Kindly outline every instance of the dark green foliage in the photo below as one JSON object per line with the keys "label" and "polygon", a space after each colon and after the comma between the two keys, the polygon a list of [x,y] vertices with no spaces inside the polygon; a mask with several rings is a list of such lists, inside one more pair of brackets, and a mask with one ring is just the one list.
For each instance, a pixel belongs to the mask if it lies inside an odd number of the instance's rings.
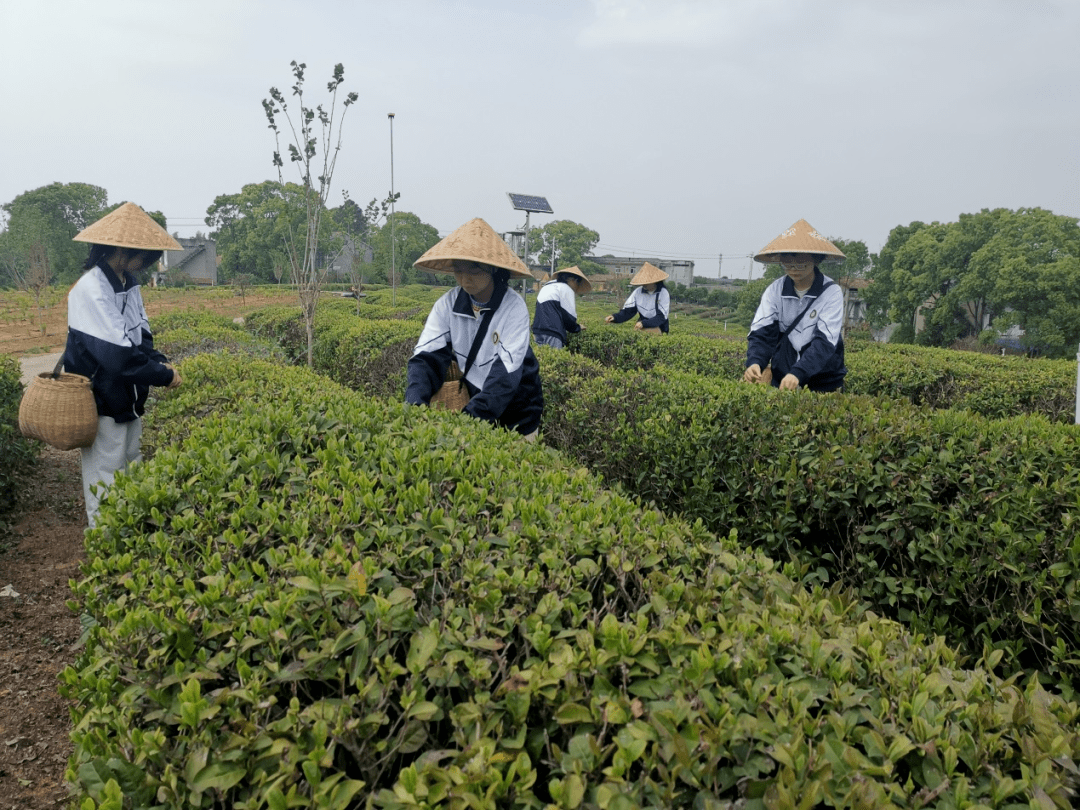
{"label": "dark green foliage", "polygon": [[174,365],[193,355],[228,352],[244,354],[265,359],[282,359],[283,352],[272,343],[254,335],[228,317],[207,313],[177,312],[154,317],[155,347],[164,353]]}
{"label": "dark green foliage", "polygon": [[[412,354],[423,323],[410,317],[396,318],[392,314],[399,311],[380,307],[382,318],[367,317],[372,307],[363,306],[360,318],[356,316],[353,303],[347,300],[331,300],[321,306],[315,324],[318,337],[312,354],[314,367],[339,382],[366,393],[400,400],[404,396],[407,360]],[[247,321],[248,326],[264,338],[276,340],[288,356],[297,357],[305,345],[302,318],[298,308],[279,307],[266,309],[253,314]]]}
{"label": "dark green foliage", "polygon": [[[76,751],[70,769],[78,800],[128,807],[625,808],[1021,806],[1041,800],[1068,806],[1080,751],[1076,709],[1031,684],[1000,681],[981,667],[963,671],[945,642],[914,637],[836,594],[797,587],[767,558],[692,524],[634,504],[554,452],[462,416],[383,402],[348,391],[308,372],[235,357],[197,357],[184,364],[185,385],[160,402],[148,431],[175,430],[152,460],[119,477],[89,537],[84,578],[75,588],[78,607],[97,622],[77,665],[63,673],[63,692],[74,701]],[[567,357],[567,368],[585,369],[581,358]]]}
{"label": "dark green foliage", "polygon": [[[1074,421],[1076,362],[1026,359],[892,344],[881,344],[857,338],[846,347],[846,364],[849,371],[844,385],[848,393],[900,398],[935,409],[965,409],[984,416],[998,418],[1026,414],[1040,414],[1056,422],[1069,425]],[[627,329],[590,329],[573,339],[569,348],[611,367],[625,370],[649,369],[658,364],[717,380],[738,380],[745,369],[746,336],[721,339],[691,335],[646,336]]]}
{"label": "dark green foliage", "polygon": [[0,536],[4,533],[9,514],[16,505],[18,484],[33,468],[36,462],[39,444],[22,436],[18,427],[18,412],[24,389],[21,380],[20,364],[14,357],[0,354]]}
{"label": "dark green foliage", "polygon": [[608,372],[587,360],[540,348],[546,403],[544,430],[546,440],[599,473],[674,513],[704,520],[715,532],[737,529],[743,541],[777,558],[797,560],[808,581],[838,581],[881,610],[925,632],[940,633],[975,657],[987,643],[1004,651],[1007,668],[1036,668],[1066,691],[1080,683],[1080,631],[1080,439],[1072,426],[1053,425],[1036,416],[995,422],[960,411],[927,411],[898,400],[848,395],[783,394],[772,389],[732,382],[716,382],[657,366],[646,372]]}

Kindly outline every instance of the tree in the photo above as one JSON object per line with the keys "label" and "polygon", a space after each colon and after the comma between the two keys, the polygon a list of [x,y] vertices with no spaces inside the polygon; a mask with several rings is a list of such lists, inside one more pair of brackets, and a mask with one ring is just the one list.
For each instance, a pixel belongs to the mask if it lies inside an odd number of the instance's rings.
{"label": "tree", "polygon": [[[303,232],[305,225],[304,190],[299,184],[266,181],[256,184],[246,184],[238,194],[219,195],[208,208],[205,222],[213,229],[210,236],[216,240],[222,281],[229,282],[238,273],[248,273],[258,281],[281,280],[288,265],[287,245],[291,234]],[[320,242],[327,247],[332,231],[332,222],[326,217],[320,224]]]}
{"label": "tree", "polygon": [[886,243],[868,271],[867,276],[871,282],[864,294],[864,299],[867,306],[867,319],[872,326],[881,327],[897,321],[908,324],[912,323],[914,316],[914,310],[909,313],[903,313],[897,318],[892,311],[892,296],[895,286],[892,272],[896,254],[913,235],[928,226],[921,222],[916,221],[907,226],[898,226],[893,228]]}
{"label": "tree", "polygon": [[736,291],[736,311],[733,318],[740,323],[744,323],[749,327],[752,322],[762,295],[771,282],[783,275],[783,271],[778,263],[767,263],[762,278],[749,282]]}
{"label": "tree", "polygon": [[2,206],[8,217],[7,231],[10,235],[9,249],[28,251],[33,244],[43,246],[51,277],[49,281],[72,282],[80,277],[86,254],[86,245],[72,241],[74,236],[108,212],[106,190],[100,187],[83,183],[55,183],[25,192]]}
{"label": "tree", "polygon": [[[413,268],[413,263],[425,252],[439,241],[438,231],[434,226],[424,223],[415,213],[398,211],[387,216],[384,224],[371,232],[370,244],[373,250],[372,279],[390,283],[392,254],[396,262],[398,276],[396,284],[421,282],[437,283],[433,274]],[[392,234],[396,244],[396,251],[391,251],[391,238]]]}
{"label": "tree", "polygon": [[1068,283],[1073,267],[1069,259],[1080,256],[1080,232],[1075,218],[1059,216],[1042,208],[1016,210],[996,209],[961,215],[956,223],[914,223],[906,228],[894,229],[873,271],[871,288],[877,318],[886,305],[890,320],[910,324],[920,311],[925,325],[915,340],[926,345],[949,346],[959,338],[976,336],[989,324],[1002,327],[1032,323],[1034,334],[1024,336],[1030,348],[1052,353],[1066,352],[1067,329],[1053,328],[1045,318],[1055,300],[1063,318],[1068,318],[1072,306]]}
{"label": "tree", "polygon": [[[313,365],[314,319],[326,272],[325,263],[321,267],[317,260],[323,217],[341,144],[343,118],[347,110],[358,98],[357,92],[350,92],[345,95],[340,116],[337,120],[337,94],[344,80],[343,64],[337,63],[327,87],[330,97],[328,110],[320,103],[314,110],[304,105],[304,86],[306,63],[291,62],[294,79],[292,93],[296,98],[299,109],[295,122],[284,95],[276,88],[270,87],[270,99],[263,99],[264,111],[275,139],[273,163],[277,167],[280,185],[285,186],[283,174],[284,161],[281,156],[279,118],[284,119],[291,142],[287,144],[290,162],[295,163],[301,179],[304,220],[304,230],[289,229],[285,244],[293,281],[297,286],[307,334],[307,360],[309,367]],[[323,140],[319,154],[319,135]]]}
{"label": "tree", "polygon": [[244,302],[246,303],[246,291],[251,287],[254,282],[254,278],[251,274],[243,273],[239,273],[232,278],[231,283],[239,292]]}
{"label": "tree", "polygon": [[872,267],[873,259],[864,241],[858,240],[847,240],[830,237],[830,241],[846,256],[843,262],[829,267],[826,274],[841,283],[844,291],[844,333],[846,336],[847,324],[847,317],[850,282],[857,279],[864,279]]}
{"label": "tree", "polygon": [[994,302],[996,313],[993,326],[1001,333],[1013,326],[1020,326],[1024,332],[1020,342],[1029,352],[1064,358],[1074,354],[1080,341],[1080,228],[1076,218],[1057,215],[1044,209],[1020,209],[1000,220],[996,232],[971,259],[972,272],[990,280],[989,298]]}
{"label": "tree", "polygon": [[551,268],[553,254],[556,267],[580,266],[584,258],[590,254],[599,240],[599,233],[570,220],[557,220],[535,229],[530,229],[528,250],[533,262]]}
{"label": "tree", "polygon": [[344,203],[336,209],[331,209],[331,216],[343,235],[343,251],[347,254],[344,258],[345,267],[356,302],[356,314],[360,315],[360,294],[363,289],[366,270],[371,266],[364,255],[370,248],[369,242],[381,219],[385,218],[390,205],[401,196],[396,193],[379,204],[374,198],[364,210],[350,198],[348,190],[343,190]]}

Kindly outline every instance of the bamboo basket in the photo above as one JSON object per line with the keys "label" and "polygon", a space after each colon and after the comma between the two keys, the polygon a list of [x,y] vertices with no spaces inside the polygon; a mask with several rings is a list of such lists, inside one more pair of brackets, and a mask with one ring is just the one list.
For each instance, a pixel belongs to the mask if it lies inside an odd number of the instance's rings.
{"label": "bamboo basket", "polygon": [[59,368],[53,372],[42,372],[32,379],[20,402],[18,423],[20,431],[26,437],[40,440],[60,450],[90,447],[95,441],[98,422],[98,415],[90,379],[81,375],[59,372]]}
{"label": "bamboo basket", "polygon": [[456,361],[452,361],[443,384],[431,397],[430,404],[434,408],[453,411],[461,411],[467,405],[471,398],[467,387]]}

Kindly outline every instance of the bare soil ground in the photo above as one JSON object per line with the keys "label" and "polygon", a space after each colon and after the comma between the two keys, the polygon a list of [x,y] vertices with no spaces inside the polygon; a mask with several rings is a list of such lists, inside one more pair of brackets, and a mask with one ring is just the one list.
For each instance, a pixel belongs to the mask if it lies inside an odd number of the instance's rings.
{"label": "bare soil ground", "polygon": [[[75,661],[81,630],[78,616],[66,606],[71,597],[70,580],[79,578],[79,567],[84,558],[83,537],[86,521],[82,495],[79,451],[61,451],[45,447],[38,468],[25,488],[22,510],[15,515],[13,536],[0,540],[0,810],[38,810],[68,806],[71,798],[63,775],[72,751],[69,705],[60,695],[58,675]],[[22,322],[11,316],[0,324],[0,353],[16,356],[61,351],[66,337],[66,306],[61,304],[46,311],[44,331],[38,325],[36,311]],[[157,295],[147,290],[146,302],[151,325],[156,314],[183,308],[237,317],[271,303],[294,303],[292,297],[247,295],[245,299],[231,296]]]}
{"label": "bare soil ground", "polygon": [[69,707],[58,691],[58,674],[75,661],[77,643],[81,633],[79,619],[66,605],[71,596],[69,581],[78,577],[83,554],[83,535],[86,519],[81,491],[79,451],[61,451],[45,447],[38,470],[26,486],[24,511],[17,517],[11,544],[0,550],[0,594],[0,809],[39,810],[66,806],[69,796],[63,773],[72,751]]}
{"label": "bare soil ground", "polygon": [[[66,299],[46,308],[40,314],[34,307],[16,303],[12,300],[0,300],[0,352],[17,356],[61,351],[66,340],[67,324]],[[202,311],[231,316],[242,315],[270,304],[297,304],[295,294],[276,294],[250,293],[242,297],[233,295],[231,290],[220,289],[183,291],[179,290],[155,290],[143,288],[144,301],[152,327],[155,315],[180,310]]]}

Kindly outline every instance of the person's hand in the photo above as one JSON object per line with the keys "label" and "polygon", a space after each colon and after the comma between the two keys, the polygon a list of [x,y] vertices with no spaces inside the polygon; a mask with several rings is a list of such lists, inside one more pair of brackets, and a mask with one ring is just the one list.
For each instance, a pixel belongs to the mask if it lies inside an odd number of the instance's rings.
{"label": "person's hand", "polygon": [[585,331],[586,327],[584,324],[580,324],[580,331]]}
{"label": "person's hand", "polygon": [[634,329],[639,330],[643,329],[643,325],[641,321],[639,321],[634,324]]}
{"label": "person's hand", "polygon": [[759,364],[754,363],[745,369],[743,377],[743,381],[750,383],[759,383],[762,379],[762,372]]}
{"label": "person's hand", "polygon": [[181,377],[179,374],[171,364],[163,364],[168,368],[173,371],[173,377],[169,384],[166,387],[170,389],[177,387],[181,384]]}
{"label": "person's hand", "polygon": [[604,322],[609,324],[614,322],[614,317],[613,315],[609,315],[605,317]]}
{"label": "person's hand", "polygon": [[779,386],[780,390],[790,391],[799,389],[799,379],[794,375],[789,373],[782,379]]}

